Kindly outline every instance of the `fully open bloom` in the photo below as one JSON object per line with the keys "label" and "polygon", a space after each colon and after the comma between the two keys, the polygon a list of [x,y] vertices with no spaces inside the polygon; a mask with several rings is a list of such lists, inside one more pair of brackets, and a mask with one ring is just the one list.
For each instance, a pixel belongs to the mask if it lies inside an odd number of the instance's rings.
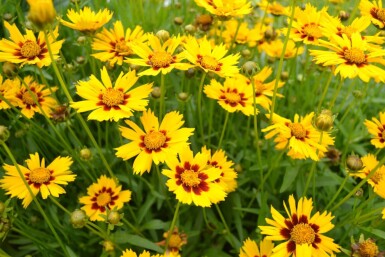
{"label": "fully open bloom", "polygon": [[363,234],[361,234],[358,241],[351,244],[352,252],[352,257],[383,257],[385,253],[385,251],[380,251],[376,241],[370,238],[365,239]]}
{"label": "fully open bloom", "polygon": [[289,15],[290,13],[289,14],[290,9],[289,8],[282,5],[276,1],[261,0],[261,1],[262,2],[258,3],[258,7],[265,12],[268,13],[279,16],[280,15]]}
{"label": "fully open bloom", "polygon": [[260,243],[260,248],[259,248],[257,243],[249,238],[248,238],[243,242],[243,246],[241,247],[239,257],[256,257],[254,256],[260,257],[258,256],[264,257],[268,257],[272,256],[272,250],[274,247],[274,245],[272,241],[266,239],[266,238],[262,241]]}
{"label": "fully open bloom", "polygon": [[158,254],[154,255],[151,255],[150,252],[146,251],[143,251],[141,254],[137,255],[134,251],[130,249],[125,249],[127,250],[123,251],[121,256],[119,257],[160,257],[162,256]]}
{"label": "fully open bloom", "polygon": [[[254,115],[253,94],[252,88],[245,81],[235,78],[227,78],[223,85],[217,81],[213,79],[210,84],[204,87],[204,92],[209,98],[216,99],[219,105],[227,111],[230,112],[240,111],[247,116]],[[257,109],[255,113],[258,113]]]}
{"label": "fully open bloom", "polygon": [[[18,164],[18,167],[25,178],[20,177],[17,167],[12,165],[4,164],[3,167],[6,172],[5,176],[0,181],[0,187],[8,192],[5,193],[12,196],[10,197],[16,197],[23,200],[23,207],[27,208],[35,196],[40,192],[43,199],[45,199],[50,195],[57,197],[61,194],[65,193],[65,190],[59,185],[66,185],[75,180],[76,175],[70,171],[70,167],[73,162],[71,157],[58,157],[50,164],[46,167],[44,157],[40,161],[39,153],[30,154],[30,159],[26,160],[27,167]],[[24,181],[23,180],[25,179],[30,189],[32,191],[33,197],[30,193]]]}
{"label": "fully open bloom", "polygon": [[[5,28],[9,31],[11,40],[3,38],[0,42],[0,62],[7,61],[13,63],[17,63],[21,66],[27,64],[36,65],[40,68],[44,66],[49,66],[52,61],[49,54],[47,45],[43,31],[38,33],[37,39],[32,30],[26,30],[26,35],[22,35],[15,24],[10,25],[6,20],[4,23]],[[64,40],[55,41],[58,36],[58,27],[53,32],[48,34],[48,38],[53,56],[55,60],[60,56],[58,55]]]}
{"label": "fully open bloom", "polygon": [[382,1],[377,1],[361,0],[359,7],[362,16],[366,16],[370,17],[373,24],[382,30],[385,26],[385,8],[382,7]]}
{"label": "fully open bloom", "polygon": [[[257,47],[263,51],[269,56],[273,58],[280,58],[283,51],[284,42],[279,38],[276,38],[278,39],[263,42]],[[290,58],[294,58],[300,55],[304,52],[304,48],[301,46],[297,46],[293,40],[289,40],[286,46],[285,52],[284,54],[284,58],[288,59]]]}
{"label": "fully open bloom", "polygon": [[266,218],[266,222],[271,226],[259,226],[262,234],[267,235],[266,239],[274,241],[286,241],[274,247],[272,256],[283,256],[287,257],[292,256],[300,257],[305,256],[329,256],[335,252],[339,252],[339,246],[333,242],[333,239],[324,235],[323,234],[331,230],[334,226],[331,221],[334,217],[326,211],[321,214],[318,212],[311,216],[311,212],[313,208],[313,204],[312,199],[300,198],[297,206],[293,195],[290,195],[289,200],[289,209],[284,202],[285,210],[289,218],[286,218],[279,213],[275,208],[271,206],[271,211],[273,219]]}
{"label": "fully open bloom", "polygon": [[312,123],[314,115],[313,112],[303,117],[296,114],[293,122],[276,114],[274,114],[272,119],[273,125],[269,126],[261,130],[264,132],[268,132],[265,136],[266,140],[275,136],[277,137],[273,141],[277,143],[275,147],[280,150],[289,149],[288,155],[295,159],[301,159],[310,158],[317,161],[326,153],[328,146],[333,145],[334,141],[327,131],[323,133],[321,142],[321,133],[315,129]]}
{"label": "fully open bloom", "polygon": [[221,179],[221,170],[212,166],[207,166],[210,156],[208,153],[199,153],[194,156],[192,151],[187,147],[186,147],[178,153],[179,159],[175,156],[168,156],[166,163],[169,169],[163,169],[162,173],[169,178],[166,183],[168,189],[176,195],[176,199],[183,203],[191,205],[193,203],[197,206],[206,207],[210,207],[212,203],[217,203],[224,200],[227,194],[222,186],[214,181]]}
{"label": "fully open bloom", "polygon": [[122,208],[125,203],[131,200],[131,190],[122,190],[122,186],[117,183],[115,179],[109,178],[104,175],[102,175],[98,180],[87,188],[87,196],[79,197],[79,202],[85,205],[80,209],[84,210],[91,221],[102,221],[106,219],[101,216],[101,214],[107,215],[105,214],[107,213],[106,209],[112,210],[113,209],[118,210]]}
{"label": "fully open bloom", "polygon": [[75,108],[79,112],[84,112],[93,110],[88,117],[89,120],[96,120],[100,121],[111,120],[117,121],[123,118],[127,118],[133,115],[133,111],[144,111],[149,101],[144,99],[148,97],[152,90],[152,84],[145,84],[132,89],[138,79],[134,70],[129,72],[125,75],[122,71],[113,86],[106,68],[104,66],[101,72],[101,82],[92,74],[89,81],[79,81],[76,88],[77,94],[86,100],[71,103],[71,107]]}
{"label": "fully open bloom", "polygon": [[[230,46],[233,41],[237,44],[246,45],[250,47],[256,46],[257,42],[263,38],[263,33],[261,33],[261,26],[258,27],[257,25],[253,28],[249,28],[248,23],[244,22],[239,23],[235,20],[230,20],[226,21],[224,25],[225,29],[222,33],[222,36],[228,47]],[[217,34],[219,37],[221,33],[220,29],[216,28]]]}
{"label": "fully open bloom", "polygon": [[380,112],[379,115],[379,120],[375,117],[372,118],[372,121],[366,119],[364,123],[367,128],[370,134],[374,136],[371,140],[371,144],[375,146],[377,148],[384,148],[385,146],[385,112]]}
{"label": "fully open bloom", "polygon": [[61,23],[65,26],[82,32],[88,34],[92,34],[96,32],[100,28],[106,24],[112,17],[112,13],[107,9],[100,10],[96,13],[89,8],[86,5],[83,9],[78,12],[72,9],[67,11],[67,17],[71,22],[66,21],[61,19]]}
{"label": "fully open bloom", "polygon": [[181,41],[181,37],[172,37],[170,38],[162,44],[157,36],[150,34],[148,37],[148,44],[139,42],[137,42],[131,46],[135,54],[141,58],[128,58],[125,60],[129,63],[141,66],[149,67],[148,69],[139,73],[140,76],[147,75],[151,75],[155,76],[160,73],[165,74],[169,73],[172,69],[186,70],[192,66],[186,63],[181,62],[184,58],[182,53],[178,54],[174,54],[176,48],[180,45]]}
{"label": "fully open bloom", "polygon": [[175,111],[167,113],[164,117],[160,125],[158,119],[150,109],[146,110],[140,120],[144,128],[144,132],[140,127],[130,120],[125,121],[130,128],[121,126],[120,129],[123,137],[132,141],[118,148],[116,154],[117,156],[126,160],[136,156],[133,166],[133,172],[143,174],[145,171],[150,172],[153,161],[157,165],[164,162],[164,161],[172,156],[176,156],[179,151],[188,145],[187,141],[189,136],[193,134],[194,128],[181,128],[184,123],[182,115]]}
{"label": "fully open bloom", "polygon": [[321,45],[331,50],[332,51],[324,50],[310,50],[310,52],[317,64],[321,64],[324,66],[336,66],[334,73],[336,76],[339,72],[342,78],[353,78],[358,77],[365,82],[368,82],[372,77],[377,81],[385,82],[385,70],[373,64],[375,63],[379,63],[383,65],[385,61],[381,56],[385,56],[385,51],[376,47],[369,47],[367,43],[359,33],[353,33],[350,38],[346,34],[342,34],[342,37],[333,34],[331,42],[320,40]]}
{"label": "fully open bloom", "polygon": [[[19,79],[15,78],[16,79],[7,79],[3,81],[3,77],[0,73],[0,96],[1,94],[0,101],[0,110],[3,109],[8,109],[12,107],[5,101],[8,101],[12,106],[16,106],[20,103],[20,99],[16,98],[16,93],[17,91],[20,87],[20,83]],[[2,99],[4,98],[5,100]]]}
{"label": "fully open bloom", "polygon": [[224,56],[228,53],[224,44],[223,44],[212,47],[210,42],[206,38],[202,38],[199,42],[195,37],[189,36],[184,44],[185,51],[184,52],[185,58],[187,59],[194,65],[201,68],[206,72],[212,72],[222,77],[231,77],[239,73],[239,70],[237,66],[238,60],[241,56],[239,54]]}
{"label": "fully open bloom", "polygon": [[251,13],[252,9],[251,2],[247,0],[195,0],[196,4],[204,8],[209,12],[217,16],[221,19],[229,19],[233,17],[241,17],[247,14]]}
{"label": "fully open bloom", "polygon": [[124,58],[129,56],[133,54],[133,51],[131,47],[132,43],[137,42],[144,42],[147,38],[143,30],[140,26],[136,26],[132,31],[129,27],[125,32],[121,21],[115,21],[113,29],[109,30],[103,28],[102,32],[95,35],[94,39],[93,37],[92,49],[100,52],[91,55],[104,62],[108,61],[110,65],[114,65],[116,62],[118,65],[122,65]]}

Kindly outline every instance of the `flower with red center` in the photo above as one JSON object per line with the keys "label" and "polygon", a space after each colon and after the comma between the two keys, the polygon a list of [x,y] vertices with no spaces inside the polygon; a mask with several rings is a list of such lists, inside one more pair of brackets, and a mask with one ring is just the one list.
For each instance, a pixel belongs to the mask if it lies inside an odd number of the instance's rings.
{"label": "flower with red center", "polygon": [[157,165],[164,162],[167,158],[171,158],[171,156],[176,156],[179,151],[188,145],[187,141],[189,136],[193,134],[194,128],[181,128],[184,123],[182,115],[175,111],[167,113],[163,119],[160,125],[158,119],[150,109],[145,111],[140,119],[144,128],[144,132],[140,127],[130,120],[125,121],[130,128],[121,126],[120,129],[123,137],[132,141],[118,148],[116,154],[117,156],[126,160],[136,156],[133,166],[133,172],[143,174],[145,171],[150,172],[153,161]]}
{"label": "flower with red center", "polygon": [[[26,34],[22,35],[15,24],[10,25],[6,20],[4,23],[5,28],[9,31],[11,40],[3,38],[0,42],[0,62],[7,61],[13,63],[17,63],[21,66],[26,65],[24,64],[36,65],[40,68],[50,65],[52,61],[50,57],[44,34],[44,32],[39,32],[37,39],[32,30],[26,30]],[[49,41],[53,57],[55,60],[60,57],[58,55],[64,40],[55,41],[58,36],[58,29],[57,27],[53,32],[48,34],[48,41]]]}
{"label": "flower with red center", "polygon": [[384,148],[385,146],[385,112],[380,112],[379,115],[380,120],[379,121],[376,117],[372,117],[372,121],[366,119],[364,123],[367,128],[370,134],[374,136],[371,140],[371,144],[375,146],[377,148]]}
{"label": "flower with red center", "polygon": [[282,5],[276,1],[261,0],[261,2],[257,4],[260,9],[267,13],[268,13],[272,14],[276,16],[285,15],[287,16],[290,15],[290,8],[286,7]]}
{"label": "flower with red center", "polygon": [[85,205],[82,208],[90,219],[92,221],[102,221],[106,219],[101,215],[106,215],[107,213],[106,209],[113,210],[111,209],[117,210],[121,209],[125,203],[131,200],[131,190],[122,190],[122,186],[117,183],[116,179],[109,178],[104,175],[102,175],[97,181],[87,188],[87,196],[79,197],[79,202]]}
{"label": "flower with red center", "polygon": [[279,213],[274,207],[271,207],[271,211],[273,219],[266,218],[266,223],[271,226],[259,226],[262,234],[267,235],[266,239],[274,241],[278,241],[285,240],[285,242],[278,245],[273,249],[273,256],[286,256],[284,257],[295,256],[299,257],[306,256],[329,256],[333,254],[333,252],[339,252],[339,246],[333,242],[333,239],[324,235],[323,234],[331,230],[334,226],[330,221],[335,217],[326,211],[321,214],[318,212],[311,216],[311,212],[313,208],[313,204],[312,199],[300,198],[297,206],[293,195],[290,195],[289,200],[289,210],[284,202],[284,205],[288,218],[286,218]]}
{"label": "flower with red center", "polygon": [[113,29],[109,30],[103,28],[102,32],[95,35],[94,39],[93,37],[92,49],[100,52],[91,55],[104,62],[108,61],[112,67],[116,62],[118,65],[122,65],[124,58],[133,55],[134,53],[131,47],[132,43],[137,42],[143,42],[148,39],[143,30],[140,26],[136,26],[132,31],[129,27],[125,32],[121,21],[115,21]]}
{"label": "flower with red center", "polygon": [[[39,153],[30,154],[30,159],[25,160],[27,167],[18,164],[18,167],[4,164],[3,167],[6,172],[5,176],[0,181],[0,187],[8,192],[5,193],[12,196],[10,197],[16,197],[23,200],[23,207],[27,208],[35,196],[40,192],[43,199],[45,199],[50,195],[57,197],[61,194],[65,193],[65,190],[59,185],[66,185],[75,180],[76,175],[72,173],[69,169],[73,162],[71,157],[58,157],[50,164],[46,167],[44,157],[40,161]],[[24,178],[20,177],[18,169],[19,168]],[[26,187],[25,181],[26,181],[30,190]]]}
{"label": "flower with red center", "polygon": [[204,8],[209,12],[219,17],[220,19],[225,20],[229,19],[233,17],[241,17],[252,12],[252,6],[250,1],[246,0],[195,0],[196,4]]}
{"label": "flower with red center", "polygon": [[148,37],[148,43],[138,42],[131,45],[133,52],[141,58],[126,58],[126,62],[130,63],[135,65],[148,67],[148,69],[143,71],[139,73],[139,76],[148,75],[155,76],[159,74],[159,73],[166,74],[172,71],[173,69],[186,70],[192,66],[186,63],[181,62],[184,58],[183,53],[177,54],[174,53],[177,48],[181,43],[181,39],[179,36],[170,38],[162,44],[160,40],[156,35],[150,34]]}
{"label": "flower with red center", "polygon": [[[270,41],[266,41],[261,43],[258,48],[262,51],[264,51],[269,57],[276,58],[280,58],[283,51],[284,42],[279,38]],[[285,51],[284,58],[288,59],[297,57],[297,56],[302,54],[304,52],[304,48],[301,46],[297,46],[294,41],[290,39],[287,43]]]}
{"label": "flower with red center", "polygon": [[176,195],[176,199],[183,203],[191,205],[193,203],[197,206],[206,207],[210,207],[212,203],[217,203],[224,200],[227,194],[224,189],[216,180],[221,178],[221,170],[212,166],[208,166],[210,155],[207,153],[199,153],[194,156],[192,151],[187,147],[186,147],[178,153],[179,159],[175,156],[168,156],[166,163],[169,169],[163,169],[162,173],[169,178],[166,183],[168,189]]}
{"label": "flower with red center", "polygon": [[[7,79],[3,81],[3,77],[0,73],[0,94],[2,97],[0,100],[0,110],[4,109],[8,109],[12,107],[6,102],[7,101],[12,105],[13,106],[17,106],[20,104],[20,100],[16,97],[16,93],[17,91],[20,87],[20,80],[16,78],[14,79]],[[5,102],[2,98],[4,98],[6,101]]]}
{"label": "flower with red center", "polygon": [[[252,88],[243,80],[236,78],[226,78],[226,79],[223,85],[215,80],[211,80],[211,84],[204,87],[204,92],[209,98],[217,100],[219,105],[227,111],[230,112],[240,111],[247,116],[254,115],[253,94]],[[257,114],[259,110],[255,110]]]}
{"label": "flower with red center", "polygon": [[35,113],[40,113],[50,117],[52,113],[52,109],[57,106],[57,101],[51,95],[51,93],[56,91],[58,87],[44,88],[46,86],[38,83],[34,81],[32,76],[26,76],[23,80],[23,84],[16,90],[15,94],[17,101],[17,107],[21,108],[21,113],[28,118],[32,118]]}
{"label": "flower with red center", "polygon": [[121,256],[119,257],[163,257],[163,255],[155,254],[157,255],[151,255],[150,252],[146,251],[144,251],[140,254],[139,255],[132,250],[130,249],[125,249],[127,250],[123,251]]}
{"label": "flower with red center", "polygon": [[144,99],[148,97],[152,90],[152,83],[142,85],[132,89],[138,79],[134,70],[124,74],[122,71],[113,86],[106,68],[104,66],[101,72],[101,82],[92,74],[89,81],[79,81],[76,88],[77,94],[86,100],[71,103],[71,107],[75,108],[79,112],[84,112],[93,110],[88,117],[89,120],[96,120],[100,121],[111,120],[117,121],[123,118],[127,118],[132,116],[134,111],[144,111],[149,101]]}
{"label": "flower with red center", "polygon": [[272,254],[272,250],[274,247],[274,245],[272,241],[266,239],[266,238],[262,241],[260,243],[260,248],[259,248],[257,243],[249,238],[248,238],[243,242],[243,246],[241,247],[239,257],[268,257],[273,256]]}
{"label": "flower with red center", "polygon": [[373,24],[382,30],[385,26],[385,8],[382,7],[382,1],[377,1],[361,0],[360,3],[359,7],[362,16],[366,16],[370,17]]}
{"label": "flower with red center", "polygon": [[185,58],[189,61],[194,65],[201,68],[206,72],[212,72],[222,77],[231,77],[239,73],[239,70],[237,66],[240,55],[238,54],[224,56],[228,53],[224,44],[212,46],[206,37],[203,38],[198,41],[195,37],[189,36],[184,43],[184,47],[185,49],[184,54]]}

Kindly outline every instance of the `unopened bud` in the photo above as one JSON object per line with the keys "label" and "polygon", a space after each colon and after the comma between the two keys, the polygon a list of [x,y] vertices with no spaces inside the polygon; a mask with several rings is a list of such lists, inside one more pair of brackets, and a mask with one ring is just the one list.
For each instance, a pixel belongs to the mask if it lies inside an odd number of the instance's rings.
{"label": "unopened bud", "polygon": [[174,18],[174,22],[176,25],[180,25],[184,23],[182,22],[184,22],[182,17],[176,17]]}
{"label": "unopened bud", "polygon": [[208,31],[210,28],[213,22],[213,17],[211,15],[205,14],[203,14],[196,17],[195,23],[200,29],[200,30],[204,31]]}
{"label": "unopened bud", "polygon": [[191,78],[194,77],[194,76],[196,72],[195,68],[190,68],[186,70],[185,73],[185,74],[187,78]]}
{"label": "unopened bud", "polygon": [[113,225],[117,225],[120,222],[121,218],[121,214],[118,212],[113,210],[109,212],[107,219],[109,223]]}
{"label": "unopened bud", "polygon": [[74,228],[80,228],[84,227],[86,223],[88,218],[87,217],[84,211],[79,209],[76,209],[76,210],[72,212],[70,220]]}
{"label": "unopened bud", "polygon": [[196,30],[195,26],[191,24],[189,24],[185,26],[185,31],[190,34],[194,34]]}
{"label": "unopened bud", "polygon": [[346,160],[346,164],[349,170],[354,172],[357,171],[361,170],[363,167],[363,163],[360,157],[356,155],[352,154],[354,155],[349,155]]}
{"label": "unopened bud", "polygon": [[16,64],[9,62],[4,62],[2,66],[3,73],[8,77],[11,78],[15,77],[18,71],[18,66]]}
{"label": "unopened bud", "polygon": [[358,99],[364,98],[363,97],[364,95],[362,91],[358,90],[354,90],[352,93],[355,98]]}
{"label": "unopened bud", "polygon": [[85,43],[87,40],[88,39],[84,36],[79,36],[77,39],[77,43],[81,45]]}
{"label": "unopened bud", "polygon": [[237,173],[239,173],[243,171],[243,169],[241,165],[242,164],[237,163],[239,164],[235,164],[234,169]]}
{"label": "unopened bud", "polygon": [[153,89],[151,93],[152,97],[157,99],[158,98],[161,96],[161,91],[160,87],[153,87]]}
{"label": "unopened bud", "polygon": [[350,16],[349,13],[343,10],[342,9],[339,13],[339,18],[343,21],[348,20]]}
{"label": "unopened bud", "polygon": [[189,94],[185,92],[180,92],[178,95],[178,99],[182,101],[183,102],[187,101],[189,97]]}
{"label": "unopened bud", "polygon": [[0,141],[4,142],[7,141],[8,137],[9,139],[10,133],[9,131],[8,128],[2,125],[0,125]]}
{"label": "unopened bud", "polygon": [[84,64],[85,62],[85,57],[83,56],[80,56],[76,57],[76,62],[79,64]]}
{"label": "unopened bud", "polygon": [[91,150],[87,148],[84,148],[80,150],[80,158],[83,160],[90,160],[92,158],[92,154]]}
{"label": "unopened bud", "polygon": [[334,118],[331,111],[329,110],[322,110],[320,114],[317,116],[315,124],[317,128],[321,131],[325,131],[325,132],[329,131],[332,127],[333,126]]}
{"label": "unopened bud", "polygon": [[241,51],[241,55],[245,58],[249,58],[251,55],[251,53],[249,49],[245,49]]}
{"label": "unopened bud", "polygon": [[115,251],[114,250],[114,246],[113,242],[109,240],[106,240],[102,242],[104,251],[109,252]]}
{"label": "unopened bud", "polygon": [[13,15],[10,13],[4,13],[3,18],[4,20],[9,22],[10,21],[13,19]]}
{"label": "unopened bud", "polygon": [[280,77],[281,80],[283,81],[287,81],[289,77],[289,73],[286,71],[282,71]]}
{"label": "unopened bud", "polygon": [[362,196],[364,192],[362,188],[360,188],[355,192],[355,196],[357,197],[361,197]]}
{"label": "unopened bud", "polygon": [[168,31],[164,30],[159,30],[156,34],[157,37],[163,42],[167,41],[170,37],[170,35]]}
{"label": "unopened bud", "polygon": [[252,61],[248,61],[242,66],[242,70],[245,75],[250,76],[254,75],[259,69],[258,65],[254,62]]}

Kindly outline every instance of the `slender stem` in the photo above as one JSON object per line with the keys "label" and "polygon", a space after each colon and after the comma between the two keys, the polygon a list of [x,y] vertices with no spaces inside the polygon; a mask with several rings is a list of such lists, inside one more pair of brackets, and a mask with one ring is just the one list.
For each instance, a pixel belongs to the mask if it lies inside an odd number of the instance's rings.
{"label": "slender stem", "polygon": [[[306,196],[307,191],[310,184],[310,182],[312,178],[314,175],[315,169],[317,162],[318,161],[313,161],[313,164],[312,164],[309,177],[308,177],[306,182],[305,187],[303,194],[303,196]],[[319,143],[320,144],[322,143],[323,133],[323,131],[321,131]],[[316,154],[318,156],[319,149],[317,149]]]}
{"label": "slender stem", "polygon": [[334,106],[336,100],[342,87],[343,81],[342,77],[339,84],[331,102],[330,103],[329,109],[330,108],[331,110]]}
{"label": "slender stem", "polygon": [[330,74],[327,81],[322,94],[321,98],[317,107],[317,111],[319,112],[322,110],[320,109],[325,98],[325,97],[330,85],[330,83],[333,77],[333,72],[330,72]]}
{"label": "slender stem", "polygon": [[220,138],[218,145],[218,149],[220,149],[222,145],[223,140],[225,133],[229,117],[229,113],[230,112],[226,111],[225,121],[224,122],[223,127]]}
{"label": "slender stem", "polygon": [[240,27],[242,23],[241,20],[238,19],[237,21],[238,21],[237,27],[233,38],[231,42],[231,44],[229,48],[230,52],[231,51],[233,47],[235,42],[236,42],[236,40]]}
{"label": "slender stem", "polygon": [[167,250],[169,243],[170,238],[173,232],[174,228],[176,224],[176,220],[177,220],[179,213],[180,203],[179,200],[176,206],[174,214],[170,227],[168,235],[166,239],[165,250]]}
{"label": "slender stem", "polygon": [[236,248],[236,244],[233,240],[233,238],[229,228],[223,215],[218,205],[219,204],[215,204],[216,209],[225,228],[226,232],[226,233],[229,237],[232,245],[232,247]]}
{"label": "slender stem", "polygon": [[161,73],[161,80],[160,89],[161,93],[160,100],[159,114],[159,118],[162,119],[164,114],[165,114],[165,96],[166,90],[164,80],[164,75],[165,74]]}
{"label": "slender stem", "polygon": [[204,72],[201,79],[199,89],[197,100],[197,108],[198,112],[199,126],[202,139],[202,144],[204,145],[205,143],[203,125],[202,113],[201,100],[202,102],[203,87],[204,81],[207,74]]}
{"label": "slender stem", "polygon": [[50,194],[49,196],[50,200],[55,204],[62,210],[69,215],[71,215],[71,212],[68,210],[57,201],[55,197],[52,197]]}
{"label": "slender stem", "polygon": [[123,218],[122,221],[131,229],[137,234],[141,236],[143,236],[143,235],[140,230],[130,223],[127,219]]}

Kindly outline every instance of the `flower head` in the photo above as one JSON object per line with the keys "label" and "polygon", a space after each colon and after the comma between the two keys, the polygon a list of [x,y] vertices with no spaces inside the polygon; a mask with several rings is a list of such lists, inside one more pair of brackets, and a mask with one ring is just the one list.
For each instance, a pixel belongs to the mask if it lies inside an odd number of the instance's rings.
{"label": "flower head", "polygon": [[[27,168],[21,165],[15,166],[4,164],[3,167],[6,172],[5,176],[0,181],[0,187],[7,191],[6,194],[11,195],[11,197],[16,197],[23,200],[23,207],[27,208],[35,196],[40,192],[43,199],[45,199],[50,195],[57,197],[65,192],[61,185],[66,185],[75,180],[76,175],[70,171],[70,167],[73,162],[70,157],[58,157],[46,167],[44,157],[40,161],[39,153],[30,154],[30,159],[26,160]],[[24,178],[20,177],[18,170],[19,168]],[[27,189],[26,183],[27,183],[30,190]],[[31,189],[33,195],[29,194]]]}
{"label": "flower head", "polygon": [[[276,58],[280,58],[283,51],[284,42],[281,39],[277,38],[277,39],[269,41],[262,42],[259,46],[260,49],[266,53],[269,57]],[[293,40],[289,40],[286,46],[285,52],[284,54],[284,58],[288,59],[290,58],[294,58],[299,55],[300,55],[304,52],[304,48],[301,46],[297,46]]]}
{"label": "flower head", "polygon": [[106,24],[112,17],[112,13],[107,9],[100,10],[96,13],[89,8],[86,5],[83,9],[78,12],[72,9],[68,10],[67,15],[68,18],[71,22],[66,21],[61,19],[61,23],[65,26],[82,32],[88,34],[92,34],[96,32],[100,28]]}
{"label": "flower head", "polygon": [[212,47],[210,42],[205,37],[199,41],[194,37],[189,36],[184,44],[185,51],[184,52],[185,58],[187,59],[194,65],[201,68],[206,72],[211,72],[215,73],[221,77],[231,77],[239,73],[239,70],[237,66],[238,60],[241,56],[238,54],[225,56],[227,53],[226,47],[223,44]]}
{"label": "flower head", "polygon": [[209,12],[217,16],[221,19],[226,19],[224,20],[234,17],[241,17],[247,14],[251,13],[252,9],[251,2],[247,0],[195,0],[196,4],[204,8]]}
{"label": "flower head", "polygon": [[144,128],[144,132],[140,127],[130,120],[125,121],[130,128],[121,126],[120,129],[123,137],[132,141],[129,143],[117,148],[116,156],[127,160],[135,156],[137,156],[134,162],[133,167],[134,173],[139,173],[150,172],[153,161],[157,165],[164,162],[172,156],[176,156],[179,151],[188,145],[187,141],[189,136],[193,134],[194,128],[181,128],[184,123],[182,115],[175,111],[167,113],[160,124],[159,123],[158,119],[150,109],[146,110],[140,120]]}
{"label": "flower head", "polygon": [[120,257],[161,257],[161,255],[157,254],[156,255],[152,255],[147,251],[143,251],[141,254],[137,255],[133,250],[129,249],[128,251],[128,249],[124,251]]}
{"label": "flower head", "polygon": [[379,115],[379,120],[375,117],[372,118],[372,121],[366,119],[364,123],[367,128],[370,134],[374,136],[371,140],[371,144],[375,146],[377,148],[384,148],[385,146],[385,112],[380,112]]}
{"label": "flower head", "polygon": [[100,52],[91,55],[104,62],[108,61],[110,65],[114,65],[116,62],[118,65],[122,65],[124,58],[133,55],[133,51],[131,45],[136,42],[143,42],[148,39],[143,30],[140,26],[136,26],[132,31],[129,27],[125,32],[121,21],[115,21],[113,29],[109,30],[103,28],[102,32],[95,35],[93,39],[92,49]]}
{"label": "flower head", "polygon": [[361,234],[359,238],[358,242],[356,242],[352,243],[351,248],[352,246],[352,257],[384,257],[385,253],[384,251],[380,251],[374,239],[369,238],[365,240],[363,235]]}
{"label": "flower head", "polygon": [[138,79],[134,71],[130,71],[125,75],[122,71],[113,86],[106,68],[104,66],[101,72],[101,82],[92,74],[89,81],[79,81],[76,88],[77,94],[86,100],[71,103],[71,107],[75,108],[79,112],[84,112],[93,110],[88,117],[89,120],[96,120],[100,121],[111,120],[117,121],[123,118],[127,118],[133,115],[133,111],[144,111],[149,101],[144,99],[148,97],[152,90],[152,84],[145,84],[132,89]]}
{"label": "flower head", "polygon": [[359,7],[362,16],[367,16],[371,18],[371,22],[376,26],[382,30],[385,26],[385,8],[382,7],[382,1],[377,1],[361,0]]}
{"label": "flower head", "polygon": [[102,175],[98,180],[87,188],[87,196],[79,197],[79,202],[85,205],[80,209],[84,210],[89,217],[91,221],[102,221],[106,219],[101,216],[101,214],[107,215],[105,214],[107,213],[106,209],[112,210],[113,209],[118,210],[122,208],[124,203],[131,201],[131,190],[122,190],[122,186],[118,184],[116,180]]}
{"label": "flower head", "polygon": [[268,240],[265,238],[260,244],[260,248],[259,248],[257,243],[249,238],[248,238],[243,242],[243,246],[241,247],[239,257],[256,257],[254,256],[268,257],[272,256],[272,250],[274,247],[274,245],[272,241]]}
{"label": "flower head", "polygon": [[[8,109],[12,107],[6,102],[7,100],[11,105],[16,106],[20,103],[20,100],[16,98],[16,93],[19,87],[20,87],[20,83],[19,79],[15,78],[16,79],[7,79],[3,81],[3,77],[0,73],[0,93],[2,97],[1,99],[0,97],[0,110],[3,109]],[[4,97],[6,101],[2,100]]]}
{"label": "flower head", "polygon": [[[36,37],[32,30],[26,30],[26,34],[22,35],[15,24],[10,25],[6,20],[4,23],[5,28],[9,31],[11,40],[3,38],[0,42],[0,62],[7,61],[13,63],[17,63],[21,66],[27,64],[36,65],[40,68],[44,66],[49,66],[52,61],[49,54],[46,40],[45,39],[44,32],[39,32],[38,36]],[[58,55],[64,40],[55,41],[58,36],[58,27],[53,32],[48,34],[48,39],[51,49],[53,57],[55,60],[60,56]]]}
{"label": "flower head", "polygon": [[[238,22],[235,20],[230,20],[225,22],[224,27],[225,25],[225,30],[223,31],[222,36],[228,47],[230,46],[233,40],[235,40],[234,42],[241,45],[246,45],[250,47],[252,47],[256,46],[257,42],[263,38],[263,33],[260,33],[260,25],[258,28],[257,26],[251,29],[248,27],[248,23],[244,22],[240,23],[238,27]],[[217,33],[221,33],[219,29],[217,29]],[[220,36],[220,34],[217,35]]]}
{"label": "flower head", "polygon": [[28,4],[29,4],[30,8],[28,16],[28,19],[36,25],[37,27],[42,28],[47,25],[51,23],[55,20],[56,16],[56,11],[54,7],[53,2],[52,0],[27,0]]}
{"label": "flower head", "polygon": [[289,8],[286,7],[275,1],[261,0],[261,2],[257,4],[259,8],[267,13],[269,13],[277,16],[284,15],[289,15]]}
{"label": "flower head", "polygon": [[[187,244],[187,235],[184,233],[180,233],[178,229],[178,227],[174,227],[174,229],[171,234],[169,230],[163,234],[164,240],[160,242],[156,243],[158,244],[156,245],[163,246],[167,245],[166,254],[165,253],[166,257],[168,253],[174,254],[170,256],[173,256],[177,254],[178,254],[181,249],[183,245]],[[168,240],[168,243],[165,242]]]}
{"label": "flower head", "polygon": [[141,58],[128,58],[125,60],[129,63],[141,66],[149,67],[148,69],[139,73],[140,76],[147,75],[151,75],[155,76],[160,73],[165,74],[170,73],[172,69],[186,70],[192,66],[186,63],[181,62],[184,58],[182,53],[178,54],[173,54],[181,42],[181,37],[171,37],[162,44],[160,40],[156,35],[150,34],[148,37],[148,44],[139,42],[132,44],[132,48],[135,54],[136,54]]}
{"label": "flower head", "polygon": [[166,183],[168,189],[176,195],[176,199],[183,203],[191,205],[193,203],[197,206],[206,207],[210,207],[212,203],[217,203],[224,200],[227,194],[222,186],[215,181],[221,178],[221,170],[213,166],[208,166],[210,154],[206,152],[197,154],[193,157],[193,152],[187,147],[179,152],[178,157],[174,156],[170,156],[166,159],[166,163],[169,169],[163,169],[162,174],[169,178]]}
{"label": "flower head", "polygon": [[332,241],[334,240],[322,234],[331,230],[335,226],[330,222],[334,217],[326,211],[321,214],[318,212],[311,216],[311,212],[313,208],[313,204],[312,199],[300,198],[297,207],[293,194],[289,198],[289,209],[284,202],[284,205],[288,218],[286,218],[279,213],[274,207],[271,207],[271,211],[273,219],[266,218],[266,221],[269,226],[259,226],[262,234],[267,235],[266,240],[279,241],[284,240],[286,241],[276,246],[273,250],[273,255],[280,256],[329,256],[335,252],[339,252],[339,246]]}

